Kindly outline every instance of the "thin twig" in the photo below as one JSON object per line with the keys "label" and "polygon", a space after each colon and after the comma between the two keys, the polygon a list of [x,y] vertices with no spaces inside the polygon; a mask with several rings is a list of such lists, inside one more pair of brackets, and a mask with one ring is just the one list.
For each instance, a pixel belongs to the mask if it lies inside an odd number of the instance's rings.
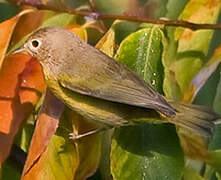
{"label": "thin twig", "polygon": [[187,21],[179,20],[172,20],[158,19],[154,19],[150,18],[142,17],[127,15],[106,14],[103,14],[95,12],[83,11],[68,9],[63,10],[56,7],[51,6],[42,4],[33,4],[26,2],[21,2],[17,5],[21,6],[22,5],[28,5],[36,8],[39,10],[50,10],[60,12],[64,12],[72,14],[74,14],[82,16],[87,16],[92,18],[95,20],[106,20],[111,19],[115,20],[116,19],[120,20],[124,20],[136,22],[143,22],[147,23],[160,24],[168,26],[178,26],[191,29],[191,30],[208,29],[214,29],[221,30],[221,24],[210,24],[204,23],[206,24],[192,23]]}
{"label": "thin twig", "polygon": [[93,12],[97,12],[97,9],[95,4],[93,0],[89,0],[89,4],[91,9]]}
{"label": "thin twig", "polygon": [[[93,0],[89,0],[89,4],[91,9],[93,13],[97,13],[98,12],[95,4]],[[98,20],[97,22],[100,27],[104,33],[105,32],[108,30],[105,25],[103,21],[102,20]]]}

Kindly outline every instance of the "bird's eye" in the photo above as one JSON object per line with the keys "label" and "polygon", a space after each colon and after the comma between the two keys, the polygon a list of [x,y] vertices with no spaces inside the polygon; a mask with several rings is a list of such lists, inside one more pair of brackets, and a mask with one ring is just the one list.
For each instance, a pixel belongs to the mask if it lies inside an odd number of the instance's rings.
{"label": "bird's eye", "polygon": [[39,46],[39,41],[35,40],[32,41],[32,45],[35,49],[36,48]]}

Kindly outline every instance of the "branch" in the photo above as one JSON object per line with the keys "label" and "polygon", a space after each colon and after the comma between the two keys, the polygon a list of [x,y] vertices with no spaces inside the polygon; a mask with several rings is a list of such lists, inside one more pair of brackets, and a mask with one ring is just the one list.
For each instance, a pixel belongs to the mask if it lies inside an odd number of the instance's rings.
{"label": "branch", "polygon": [[192,23],[187,21],[179,20],[171,20],[159,19],[155,19],[143,17],[134,16],[126,15],[106,14],[101,14],[97,12],[81,11],[77,10],[67,9],[63,10],[56,7],[42,4],[33,4],[26,2],[21,2],[16,4],[20,6],[22,5],[26,5],[34,7],[38,9],[39,10],[50,10],[65,13],[63,12],[77,15],[90,17],[94,19],[95,20],[111,20],[109,19],[116,20],[114,19],[123,20],[135,22],[146,23],[161,24],[167,26],[171,26],[188,28],[192,30],[207,29],[214,29],[221,30],[221,24],[210,24],[204,23],[206,24]]}

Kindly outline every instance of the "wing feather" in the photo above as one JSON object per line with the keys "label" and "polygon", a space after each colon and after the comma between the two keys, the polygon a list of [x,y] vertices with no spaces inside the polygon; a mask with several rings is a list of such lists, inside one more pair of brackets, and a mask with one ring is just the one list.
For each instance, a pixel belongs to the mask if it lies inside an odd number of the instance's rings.
{"label": "wing feather", "polygon": [[[87,63],[87,69],[81,71],[85,73],[80,74],[81,79],[78,72],[78,77],[74,77],[76,74],[73,73],[65,74],[66,78],[59,78],[63,80],[59,81],[62,87],[73,91],[82,94],[114,102],[122,103],[135,106],[152,109],[159,111],[167,116],[173,116],[175,113],[175,109],[172,108],[160,94],[147,84],[135,74],[126,67],[121,64],[110,57],[105,56],[109,58],[108,62],[102,61],[102,67],[97,67],[94,71],[94,67],[88,67],[89,65]],[[78,68],[83,68],[82,66]]]}

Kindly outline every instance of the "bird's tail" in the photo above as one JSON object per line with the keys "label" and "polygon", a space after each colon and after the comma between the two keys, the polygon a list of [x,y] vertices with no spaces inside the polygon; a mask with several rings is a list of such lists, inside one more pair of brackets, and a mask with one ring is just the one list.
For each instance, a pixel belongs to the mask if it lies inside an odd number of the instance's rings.
{"label": "bird's tail", "polygon": [[169,121],[170,122],[181,127],[191,130],[192,132],[197,134],[201,136],[208,137],[212,136],[214,131],[215,125],[215,124],[220,117],[219,115],[215,113],[209,108],[204,106],[191,104],[188,104],[177,102],[172,101],[168,103],[177,110],[176,115],[168,119]]}

